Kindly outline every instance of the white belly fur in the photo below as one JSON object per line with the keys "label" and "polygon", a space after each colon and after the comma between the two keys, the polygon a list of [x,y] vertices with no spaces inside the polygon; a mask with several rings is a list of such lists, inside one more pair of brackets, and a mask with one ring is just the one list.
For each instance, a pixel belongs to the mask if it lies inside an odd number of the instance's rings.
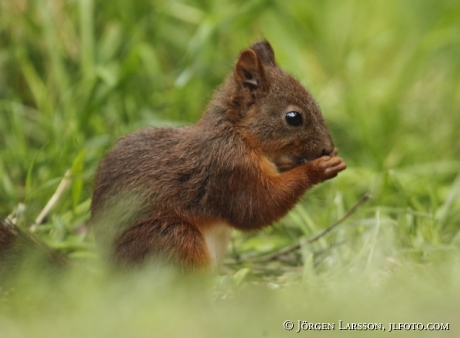
{"label": "white belly fur", "polygon": [[212,265],[216,265],[224,259],[226,255],[228,243],[231,237],[231,227],[223,221],[218,223],[212,224],[203,231],[204,238],[212,261]]}

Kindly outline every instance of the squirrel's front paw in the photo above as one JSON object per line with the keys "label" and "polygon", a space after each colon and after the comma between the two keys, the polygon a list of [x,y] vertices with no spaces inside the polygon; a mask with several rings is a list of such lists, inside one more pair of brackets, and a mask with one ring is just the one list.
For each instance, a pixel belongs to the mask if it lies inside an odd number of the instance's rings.
{"label": "squirrel's front paw", "polygon": [[314,184],[319,183],[337,176],[338,173],[346,169],[346,164],[341,158],[334,156],[323,156],[307,163],[308,167],[307,174],[310,182]]}

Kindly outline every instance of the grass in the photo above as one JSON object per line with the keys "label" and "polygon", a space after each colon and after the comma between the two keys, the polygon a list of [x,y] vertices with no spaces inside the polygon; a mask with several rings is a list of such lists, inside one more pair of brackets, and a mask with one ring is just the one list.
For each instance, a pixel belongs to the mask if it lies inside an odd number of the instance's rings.
{"label": "grass", "polygon": [[[53,281],[26,272],[12,289],[3,289],[0,305],[0,328],[7,337],[31,336],[36,331],[48,336],[236,336],[264,336],[295,335],[281,328],[285,319],[338,323],[339,319],[350,322],[391,322],[450,323],[450,331],[400,331],[393,335],[457,336],[460,330],[455,323],[458,314],[460,229],[460,116],[457,111],[460,104],[460,5],[454,1],[288,1],[111,1],[1,0],[0,13],[0,216],[13,215],[21,227],[29,228],[52,197],[68,169],[72,169],[69,184],[35,232],[46,242],[71,256],[79,267]],[[93,177],[99,160],[118,137],[139,127],[189,124],[197,120],[214,90],[230,71],[239,51],[263,36],[273,44],[279,64],[307,85],[320,103],[335,142],[349,168],[337,178],[312,190],[278,225],[253,234],[235,233],[229,259],[216,277],[183,283],[165,273],[146,272],[129,276],[100,275],[91,234],[86,232]],[[309,246],[304,242],[345,214],[365,192],[374,197],[331,233]],[[251,259],[300,242],[302,249],[269,263],[248,263]],[[334,330],[317,335],[337,334],[344,337],[355,332]]]}

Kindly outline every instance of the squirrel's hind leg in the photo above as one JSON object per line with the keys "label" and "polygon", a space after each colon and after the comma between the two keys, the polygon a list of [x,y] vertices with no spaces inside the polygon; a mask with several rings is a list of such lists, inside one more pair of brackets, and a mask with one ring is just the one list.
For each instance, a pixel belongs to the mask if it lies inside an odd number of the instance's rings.
{"label": "squirrel's hind leg", "polygon": [[139,266],[147,264],[151,262],[155,263],[178,266],[183,271],[187,271],[206,270],[211,264],[211,259],[202,232],[193,224],[175,217],[160,217],[157,216],[148,218],[142,220],[123,233],[115,243],[114,248],[115,263],[120,266],[131,267]]}

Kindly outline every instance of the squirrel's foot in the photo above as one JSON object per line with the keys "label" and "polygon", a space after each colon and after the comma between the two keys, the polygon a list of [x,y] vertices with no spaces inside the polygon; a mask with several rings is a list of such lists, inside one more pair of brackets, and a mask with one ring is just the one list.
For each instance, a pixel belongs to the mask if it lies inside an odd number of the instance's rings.
{"label": "squirrel's foot", "polygon": [[337,151],[335,148],[331,156],[323,156],[307,163],[308,167],[307,173],[309,178],[310,182],[314,184],[322,182],[335,177],[340,172],[346,169],[346,164],[340,157],[336,157]]}

